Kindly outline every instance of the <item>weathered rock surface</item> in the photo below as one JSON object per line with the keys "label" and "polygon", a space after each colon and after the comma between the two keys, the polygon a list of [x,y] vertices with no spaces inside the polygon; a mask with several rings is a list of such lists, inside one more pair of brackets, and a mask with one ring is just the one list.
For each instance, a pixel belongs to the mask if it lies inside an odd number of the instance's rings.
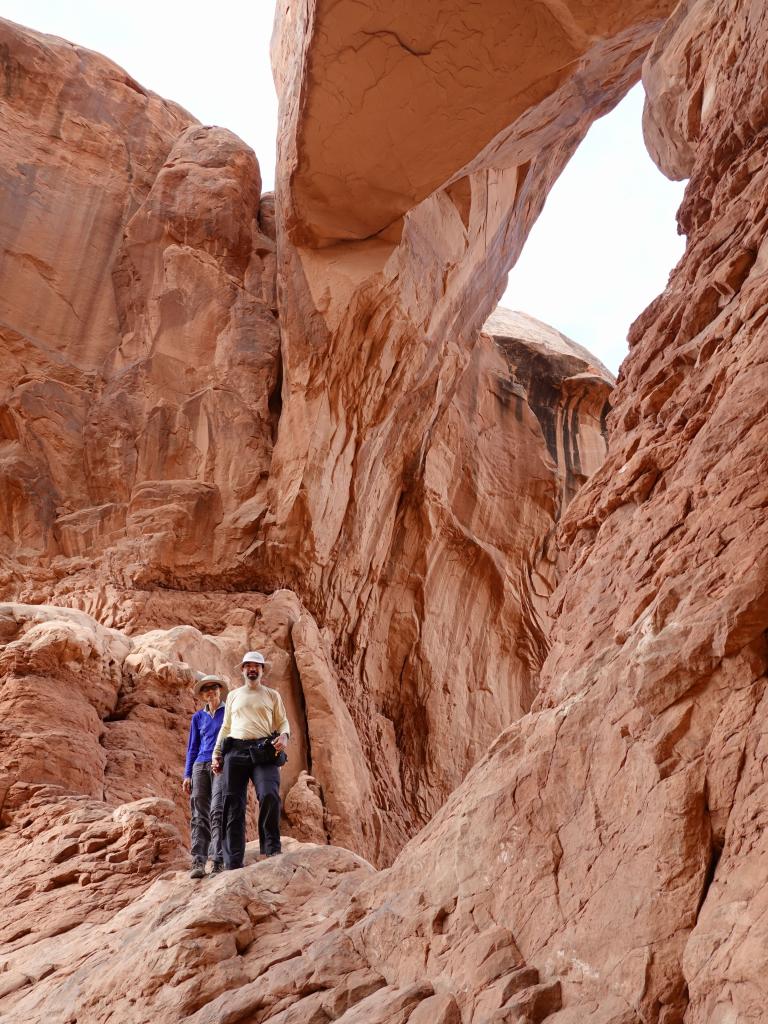
{"label": "weathered rock surface", "polygon": [[[541,389],[529,379],[535,353],[477,338],[550,187],[593,120],[617,102],[639,74],[642,59],[671,4],[652,3],[545,9],[517,3],[447,4],[436,19],[432,3],[342,3],[279,4],[274,63],[281,100],[277,202],[283,401],[268,485],[269,507],[256,548],[262,580],[293,588],[331,637],[331,654],[377,787],[388,794],[388,817],[404,838],[431,816],[500,729],[529,708],[547,649],[547,602],[558,576],[551,541],[559,511],[600,455],[602,391],[548,354]],[[585,436],[575,444],[585,461],[578,469],[568,434],[576,406],[584,408]]]}
{"label": "weathered rock surface", "polygon": [[660,35],[646,66],[649,146],[668,173],[691,175],[681,216],[688,248],[666,291],[637,322],[609,424],[609,457],[569,506],[562,533],[571,566],[559,589],[551,641],[533,711],[503,732],[490,752],[390,869],[362,885],[353,902],[365,950],[400,983],[444,984],[459,1002],[464,1020],[487,1019],[466,997],[482,976],[475,966],[466,988],[444,965],[466,935],[504,923],[519,954],[505,969],[537,968],[545,985],[559,983],[563,1006],[523,1010],[512,1001],[491,1020],[550,1019],[560,1022],[671,1022],[761,1020],[765,1008],[763,898],[768,867],[762,840],[766,788],[762,703],[765,698],[768,610],[768,514],[764,324],[768,309],[766,266],[768,106],[760,75],[768,36],[768,15],[762,5],[683,3]]}
{"label": "weathered rock surface", "polygon": [[[287,813],[286,831],[308,841],[333,841],[374,856],[380,855],[379,817],[371,795],[367,771],[348,712],[342,702],[316,625],[291,592],[279,591],[269,596],[241,594],[236,605],[230,595],[191,595],[186,599],[160,592],[142,608],[135,607],[135,594],[125,596],[124,611],[131,611],[131,635],[103,626],[79,610],[41,605],[0,604],[0,672],[1,766],[0,805],[5,825],[21,812],[38,791],[103,800],[108,807],[155,796],[167,801],[166,815],[181,837],[188,838],[188,802],[180,787],[190,717],[196,707],[190,693],[196,668],[202,665],[235,683],[241,651],[257,646],[269,659],[267,681],[282,692],[294,731],[289,761],[281,773]],[[312,749],[318,752],[312,781],[302,766],[312,762]],[[199,616],[200,626],[214,624],[217,632],[209,633],[193,624]],[[149,620],[156,628],[144,631]],[[179,616],[188,624],[176,625]]]}
{"label": "weathered rock surface", "polygon": [[[119,1019],[127,1024],[156,1020],[204,1022],[246,1020],[331,1020],[377,991],[388,995],[384,980],[355,949],[337,925],[348,895],[373,868],[351,852],[326,846],[303,846],[287,839],[285,855],[259,864],[250,844],[244,870],[224,874],[193,887],[186,872],[178,872],[179,840],[165,835],[156,815],[163,810],[140,802],[117,809],[109,820],[89,803],[76,803],[33,837],[27,828],[30,860],[26,889],[13,892],[37,910],[37,915],[3,924],[6,969],[0,975],[0,1005],[7,1024],[56,1020],[100,1022]],[[45,855],[54,843],[59,863],[50,869]],[[98,857],[87,850],[100,849]]]}
{"label": "weathered rock surface", "polygon": [[526,401],[538,419],[551,457],[558,467],[559,499],[564,508],[580,487],[603,463],[606,453],[609,383],[614,384],[611,372],[588,351],[559,332],[526,315],[498,307],[484,325],[484,331],[492,335],[504,353],[516,384],[523,388]]}
{"label": "weathered rock surface", "polygon": [[[429,70],[435,21],[411,1],[412,35],[380,5],[326,4],[284,5],[285,28],[277,44],[283,93],[282,182],[277,208],[281,293],[282,406],[268,480],[251,524],[253,580],[292,586],[272,595],[217,592],[173,551],[173,571],[200,593],[154,589],[121,578],[134,537],[120,535],[111,575],[56,581],[43,547],[30,560],[40,593],[87,606],[92,615],[38,607],[8,610],[3,687],[7,790],[0,844],[5,862],[30,865],[4,888],[10,957],[0,980],[0,1011],[12,1021],[155,1021],[387,1024],[718,1024],[762,1020],[766,1003],[764,903],[768,870],[763,824],[767,797],[764,709],[768,659],[768,523],[765,322],[768,315],[768,102],[761,75],[768,37],[765,6],[728,0],[684,2],[661,30],[645,66],[648,146],[667,173],[691,175],[680,217],[689,245],[665,292],[637,321],[608,422],[609,457],[572,500],[560,525],[561,556],[545,543],[575,486],[599,458],[602,406],[591,360],[559,350],[537,371],[547,339],[515,318],[475,336],[551,181],[594,115],[618,97],[658,28],[659,5],[563,9],[535,36],[568,62],[539,84],[507,73],[503,94],[524,97],[482,144],[458,130],[452,178],[439,161],[364,208],[354,175],[368,174],[365,129],[380,131],[380,89],[350,72],[350,109],[357,140],[343,201],[311,120],[332,108],[316,65],[335,52],[356,67],[361,43],[379,53],[387,88],[414,59]],[[342,840],[384,860],[420,821],[437,812],[388,869],[376,872],[349,851],[311,844],[197,887],[179,875],[183,807],[145,796],[143,776],[120,769],[121,787],[104,792],[111,753],[98,742],[127,679],[137,709],[154,722],[180,683],[195,622],[197,643],[220,649],[223,668],[244,638],[258,636],[300,679],[313,758],[285,801],[307,824],[305,839],[351,828]],[[94,771],[59,743],[39,693],[94,759]],[[473,76],[458,75],[446,46],[450,110],[472,103]],[[462,748],[469,724],[489,734],[497,708],[516,720],[491,743]],[[28,717],[56,756],[49,767],[20,735]],[[420,110],[407,72],[412,107],[391,125],[393,144]],[[160,305],[136,300],[136,323],[158,323]],[[442,807],[441,791],[481,753],[480,761]],[[153,257],[137,254],[143,281],[156,282]],[[455,650],[473,652],[456,666],[456,687],[444,668]],[[370,224],[400,210],[376,238]],[[134,237],[163,237],[148,223]],[[348,764],[366,764],[350,785]],[[163,565],[159,541],[149,563]]]}
{"label": "weathered rock surface", "polygon": [[[60,40],[1,23],[5,81],[0,162],[3,178],[0,285],[0,337],[6,357],[3,366],[0,551],[9,558],[3,577],[5,594],[36,597],[35,586],[50,596],[54,581],[92,567],[99,552],[110,550],[99,576],[127,587],[200,585],[201,578],[225,576],[230,549],[246,543],[269,465],[279,365],[279,333],[275,316],[274,241],[269,198],[260,221],[260,173],[254,153],[227,130],[199,126],[190,115],[143,89],[108,60]],[[93,587],[93,572],[81,587]]]}
{"label": "weathered rock surface", "polygon": [[[9,183],[0,228],[0,316],[8,358],[0,372],[1,592],[7,600],[72,606],[129,635],[192,626],[211,642],[158,640],[167,658],[233,676],[241,646],[268,645],[275,682],[285,693],[297,737],[286,786],[308,770],[324,811],[313,827],[379,864],[390,861],[410,835],[433,814],[500,730],[529,708],[546,648],[547,602],[559,575],[552,534],[568,499],[605,453],[603,414],[611,376],[583,350],[527,317],[501,313],[496,340],[461,330],[441,346],[421,340],[427,362],[414,379],[406,346],[407,308],[392,308],[395,347],[339,350],[332,380],[315,379],[329,410],[315,419],[323,510],[312,503],[296,529],[294,499],[281,454],[272,468],[273,439],[281,423],[282,449],[303,456],[307,430],[295,430],[295,396],[282,416],[280,333],[277,318],[274,199],[260,196],[260,172],[253,153],[226,130],[197,125],[189,115],[146,92],[103,57],[5,23],[8,85],[2,100],[7,129],[0,160]],[[296,598],[284,603],[279,635],[257,624],[268,597],[289,584]],[[123,725],[124,767],[128,772],[133,732]],[[66,317],[46,300],[53,280]],[[338,428],[330,443],[326,427],[340,415],[350,427]],[[286,316],[297,327],[286,278]],[[129,792],[114,768],[115,796]],[[35,189],[24,187],[26,167],[34,170]]]}

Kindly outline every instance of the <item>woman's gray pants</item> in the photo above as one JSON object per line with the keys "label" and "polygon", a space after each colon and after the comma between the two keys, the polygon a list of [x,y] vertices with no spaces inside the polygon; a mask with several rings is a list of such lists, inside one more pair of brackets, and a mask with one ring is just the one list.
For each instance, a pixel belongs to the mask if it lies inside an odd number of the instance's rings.
{"label": "woman's gray pants", "polygon": [[194,861],[205,861],[209,858],[214,862],[222,862],[223,777],[214,775],[211,768],[211,762],[200,762],[193,765],[190,802],[191,816],[191,852]]}

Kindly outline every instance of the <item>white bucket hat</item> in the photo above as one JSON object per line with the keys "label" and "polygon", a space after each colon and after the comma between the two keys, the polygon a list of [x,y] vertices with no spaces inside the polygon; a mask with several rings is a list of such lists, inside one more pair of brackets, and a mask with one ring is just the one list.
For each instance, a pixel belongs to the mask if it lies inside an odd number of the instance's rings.
{"label": "white bucket hat", "polygon": [[243,656],[241,665],[245,665],[247,663],[256,663],[266,668],[266,662],[264,656],[258,651],[249,651]]}

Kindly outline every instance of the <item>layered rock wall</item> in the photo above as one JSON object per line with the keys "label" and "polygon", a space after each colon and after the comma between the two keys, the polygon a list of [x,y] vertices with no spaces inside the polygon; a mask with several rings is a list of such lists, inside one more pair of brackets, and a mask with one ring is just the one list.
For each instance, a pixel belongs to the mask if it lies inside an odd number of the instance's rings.
{"label": "layered rock wall", "polygon": [[[550,485],[544,465],[570,443],[550,430],[549,444],[530,404],[516,427],[505,409],[492,417],[509,440],[488,475],[486,454],[466,415],[472,381],[485,357],[475,343],[550,187],[594,119],[617,102],[639,74],[641,60],[670,5],[655,3],[546,11],[521,4],[446,5],[435,19],[433,4],[327,3],[280,4],[273,58],[281,101],[278,180],[278,247],[283,367],[283,404],[269,483],[270,503],[259,553],[261,572],[294,588],[333,637],[333,652],[348,699],[361,702],[360,724],[372,753],[398,749],[403,787],[387,785],[406,831],[427,820],[499,728],[529,706],[546,646],[546,601],[553,583],[547,542],[570,484],[561,468]],[[511,389],[523,387],[508,367],[527,363],[503,358]],[[486,478],[494,500],[477,503]],[[455,449],[465,456],[462,470],[449,456]],[[479,453],[477,469],[465,457],[472,448]],[[532,453],[524,470],[521,451]]]}
{"label": "layered rock wall", "polygon": [[[353,903],[351,930],[377,969],[403,986],[426,982],[452,994],[464,1021],[648,1022],[760,1020],[765,1006],[762,907],[767,862],[762,840],[766,785],[762,752],[768,613],[766,465],[765,338],[768,286],[764,263],[768,110],[761,78],[768,31],[765,9],[759,5],[683,3],[660,35],[646,65],[648,146],[668,173],[691,175],[679,221],[689,237],[686,252],[666,291],[636,322],[610,422],[610,456],[569,507],[562,534],[571,565],[559,588],[552,639],[533,711],[501,735],[491,751],[389,871],[364,884]],[[508,950],[483,972],[484,958],[468,980],[461,952],[472,935]],[[516,992],[522,963],[539,972],[538,1004],[529,978],[525,1006]],[[490,983],[496,1004],[479,1005]]]}
{"label": "layered rock wall", "polygon": [[[3,341],[9,355],[1,374],[2,594],[9,600],[71,606],[128,635],[191,626],[228,652],[192,667],[236,674],[239,649],[266,643],[274,683],[285,691],[297,739],[285,785],[307,770],[316,778],[293,796],[302,805],[312,792],[324,807],[311,829],[385,863],[445,799],[499,731],[529,708],[547,645],[547,603],[560,571],[551,538],[565,504],[605,451],[602,413],[612,379],[586,352],[523,316],[478,341],[477,330],[513,250],[492,256],[496,283],[477,287],[474,327],[449,323],[463,298],[438,299],[442,289],[470,288],[470,249],[482,235],[483,210],[462,185],[430,203],[433,243],[409,228],[407,243],[388,245],[404,276],[402,295],[389,271],[382,277],[371,261],[381,244],[362,242],[338,276],[339,246],[314,283],[332,297],[331,325],[356,276],[348,318],[331,334],[317,310],[302,310],[291,266],[297,254],[284,231],[281,318],[278,314],[275,199],[260,194],[259,166],[251,150],[224,129],[200,126],[182,110],[148,93],[107,60],[64,42],[5,24],[7,85],[2,102],[8,130],[1,161],[8,184],[0,232]],[[640,38],[633,32],[605,66],[614,99],[637,67]],[[259,622],[260,609],[287,586],[292,592],[280,636]],[[308,444],[316,445],[299,495],[287,466],[305,458]],[[344,721],[346,760],[336,753],[338,721]],[[297,373],[318,399],[310,413]],[[308,343],[317,367],[295,363]],[[434,299],[436,322],[425,334],[423,318]],[[311,339],[325,330],[322,353]]]}
{"label": "layered rock wall", "polygon": [[[278,204],[283,402],[252,565],[254,580],[282,572],[300,595],[185,594],[104,585],[88,597],[100,618],[122,617],[125,635],[78,613],[38,607],[7,611],[4,698],[34,720],[37,688],[46,687],[64,721],[83,734],[99,768],[93,777],[60,758],[52,767],[72,780],[58,789],[12,726],[3,849],[7,863],[24,847],[29,870],[5,887],[10,957],[0,980],[0,1008],[12,1022],[50,1019],[53,1009],[81,1021],[146,1020],[448,1024],[698,1024],[762,1019],[766,1000],[763,908],[766,886],[764,713],[768,628],[765,362],[768,109],[762,75],[768,20],[763,6],[727,0],[683,3],[660,31],[645,65],[648,146],[668,174],[691,176],[679,219],[689,244],[665,291],[637,321],[609,418],[609,457],[569,504],[559,534],[568,567],[548,612],[555,620],[536,651],[532,623],[557,576],[553,549],[542,546],[570,492],[599,453],[595,369],[571,349],[532,372],[541,355],[518,320],[473,339],[504,261],[523,236],[552,175],[592,115],[621,92],[656,29],[657,8],[610,9],[544,100],[518,80],[528,105],[504,138],[515,146],[536,142],[517,207],[482,184],[487,143],[466,185],[385,196],[372,210],[407,208],[402,224],[371,240],[355,229],[355,188],[341,204],[305,119],[327,102],[311,70],[327,50],[345,54],[348,26],[408,64],[433,49],[393,20],[383,32],[376,4],[356,7],[365,24],[333,20],[343,7],[318,3],[285,5],[284,17],[299,51],[284,66],[283,176]],[[108,717],[146,665],[147,720],[154,726],[184,673],[173,615],[209,614],[213,605],[217,627],[194,641],[209,662],[226,632],[279,648],[302,681],[308,733],[341,739],[341,774],[325,794],[322,827],[356,827],[343,841],[384,854],[440,801],[409,766],[444,765],[434,729],[466,720],[481,666],[506,673],[482,709],[534,705],[498,736],[469,775],[387,870],[376,873],[350,853],[308,845],[195,890],[173,873],[183,852],[171,805],[98,795],[115,749],[93,738],[120,734]],[[473,669],[457,688],[434,670],[465,623]],[[502,614],[480,640],[472,608],[455,611],[463,593]],[[512,509],[509,479],[527,494],[512,541],[494,510]],[[541,670],[537,695],[507,651],[511,638]],[[462,545],[483,550],[469,584],[456,574]],[[318,792],[303,775],[295,806],[318,809]],[[520,537],[534,559],[501,576]],[[323,741],[311,766],[332,772],[333,744]],[[502,452],[529,437],[525,470]],[[561,399],[555,411],[542,395],[559,378]],[[387,711],[404,718],[387,748]],[[570,431],[582,413],[589,427],[574,447]],[[155,262],[136,257],[145,280],[155,281]],[[137,325],[161,313],[137,302]],[[384,772],[396,749],[401,761],[389,783]],[[349,787],[350,762],[368,766]],[[412,660],[388,687],[404,651]],[[314,193],[299,169],[311,165]],[[22,921],[13,900],[33,908]]]}
{"label": "layered rock wall", "polygon": [[199,126],[189,114],[147,92],[108,60],[58,40],[5,25],[4,151],[0,158],[4,179],[0,323],[4,348],[2,534],[7,562],[5,592],[35,596],[34,577],[50,595],[52,577],[73,576],[106,548],[112,551],[105,576],[127,587],[200,585],[202,575],[223,576],[230,548],[244,545],[268,468],[276,415],[270,407],[278,383],[279,334],[275,317],[274,246],[270,202],[260,218],[260,175],[254,153],[227,130]]}

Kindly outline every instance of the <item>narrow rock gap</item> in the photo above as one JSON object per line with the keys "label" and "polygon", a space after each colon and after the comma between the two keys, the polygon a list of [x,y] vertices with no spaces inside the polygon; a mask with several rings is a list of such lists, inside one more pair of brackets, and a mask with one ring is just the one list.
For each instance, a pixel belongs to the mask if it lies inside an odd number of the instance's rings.
{"label": "narrow rock gap", "polygon": [[282,411],[283,364],[281,355],[278,351],[277,366],[277,371],[274,386],[268,398],[268,410],[272,421],[271,426],[272,444],[276,444],[279,422]]}
{"label": "narrow rock gap", "polygon": [[[120,672],[120,681],[116,690],[112,710],[101,719],[102,725],[98,738],[99,744],[104,751],[105,761],[102,776],[102,792],[101,796],[102,802],[107,803],[106,793],[107,789],[107,775],[109,764],[109,754],[105,742],[108,730],[108,724],[126,720],[132,708],[124,706],[123,701],[125,693],[125,666],[123,662]],[[110,659],[110,668],[114,665],[114,661]]]}
{"label": "narrow rock gap", "polygon": [[713,838],[711,842],[709,858],[704,878],[703,884],[696,911],[695,918],[697,922],[703,906],[715,877],[718,865],[722,852],[723,848],[722,844]]}
{"label": "narrow rock gap", "polygon": [[312,775],[312,755],[311,740],[308,721],[306,698],[305,697],[301,675],[296,659],[295,646],[291,636],[291,662],[292,671],[295,670],[298,680],[298,689],[300,709],[303,722],[303,731],[305,743],[307,770],[308,774]]}

